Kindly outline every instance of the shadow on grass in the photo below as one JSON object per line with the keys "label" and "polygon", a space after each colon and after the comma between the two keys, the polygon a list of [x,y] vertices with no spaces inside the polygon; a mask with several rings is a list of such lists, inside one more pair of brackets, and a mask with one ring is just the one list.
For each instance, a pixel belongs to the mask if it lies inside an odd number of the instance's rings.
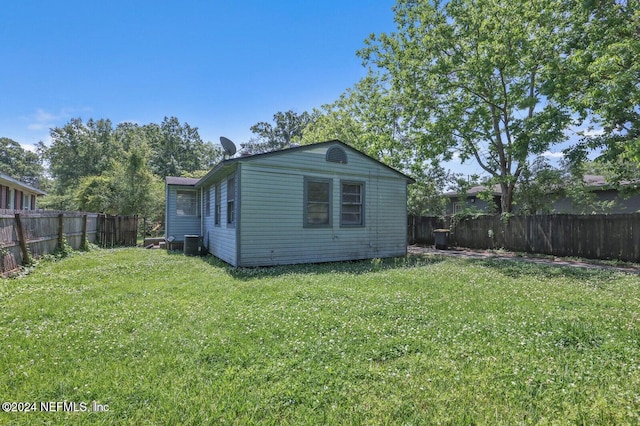
{"label": "shadow on grass", "polygon": [[[234,267],[212,255],[200,256],[199,259],[211,266],[217,268],[225,269],[227,273],[235,279],[246,280],[294,274],[331,274],[335,273],[356,274],[375,272],[397,269],[404,269],[437,264],[449,259],[453,256],[437,255],[410,254],[403,257],[366,259],[362,260],[318,263],[253,267]],[[611,269],[595,267],[590,268],[564,265],[557,265],[518,258],[458,258],[452,258],[459,262],[491,268],[501,275],[513,278],[519,278],[525,276],[535,276],[546,279],[561,278],[569,278],[583,280],[596,277],[600,279],[609,280],[616,279],[618,272]],[[169,255],[184,256],[183,251],[171,251]]]}
{"label": "shadow on grass", "polygon": [[428,258],[410,255],[403,257],[349,261],[286,265],[244,268],[240,267],[233,267],[213,256],[209,255],[200,258],[204,262],[216,268],[225,268],[228,274],[235,279],[244,280],[258,279],[266,277],[274,277],[295,274],[311,274],[315,275],[340,273],[345,274],[358,274],[390,270],[411,268],[439,263],[445,259],[438,257]]}

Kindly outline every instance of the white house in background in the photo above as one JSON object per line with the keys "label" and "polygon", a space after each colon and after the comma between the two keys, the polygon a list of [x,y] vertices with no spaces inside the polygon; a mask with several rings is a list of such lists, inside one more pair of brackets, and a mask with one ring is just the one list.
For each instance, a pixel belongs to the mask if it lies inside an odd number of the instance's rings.
{"label": "white house in background", "polygon": [[0,209],[21,210],[35,210],[37,207],[37,200],[39,196],[47,195],[46,193],[25,183],[12,178],[4,174],[0,174]]}
{"label": "white house in background", "polygon": [[337,140],[266,153],[223,160],[201,179],[166,177],[165,236],[175,242],[183,242],[185,235],[199,235],[208,252],[234,266],[259,266],[351,260],[405,255],[407,251],[407,186],[415,180]]}

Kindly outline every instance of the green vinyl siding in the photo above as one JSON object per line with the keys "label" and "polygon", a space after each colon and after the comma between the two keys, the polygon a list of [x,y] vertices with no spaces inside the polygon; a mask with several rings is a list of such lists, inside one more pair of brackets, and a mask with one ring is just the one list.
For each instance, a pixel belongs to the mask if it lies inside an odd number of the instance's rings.
{"label": "green vinyl siding", "polygon": [[[406,255],[406,189],[407,181],[394,172],[361,154],[348,151],[349,160],[347,164],[327,163],[325,158],[326,146],[322,149],[297,152],[288,155],[268,157],[243,164],[242,170],[241,211],[240,221],[242,225],[239,266],[249,266],[334,261]],[[305,225],[307,202],[305,188],[308,181],[330,182],[333,189],[331,193],[331,222],[329,226],[314,228]],[[361,194],[363,226],[341,226],[341,217],[343,213],[341,186],[342,182],[359,184],[366,194]],[[357,198],[350,198],[351,204],[358,202]]]}
{"label": "green vinyl siding", "polygon": [[[224,160],[193,186],[167,185],[166,227],[168,236],[173,235],[181,242],[186,234],[199,234],[210,253],[234,266],[257,266],[350,260],[405,255],[407,247],[407,188],[410,178],[341,143],[329,142],[268,154]],[[196,216],[176,216],[177,189],[182,190],[195,189],[199,191],[198,208],[202,211]],[[333,147],[340,147],[340,161],[327,161],[327,150]]]}
{"label": "green vinyl siding", "polygon": [[[236,238],[236,225],[228,223],[227,197],[228,183],[228,176],[205,187],[203,191],[209,191],[212,205],[211,209],[219,215],[219,223],[216,225],[216,214],[206,217],[203,223],[203,240],[210,253],[228,263],[237,267]],[[219,197],[216,196],[216,187],[219,191]],[[237,182],[236,178],[236,194],[238,193]]]}
{"label": "green vinyl siding", "polygon": [[184,215],[183,205],[178,206],[178,193],[183,194],[187,193],[196,195],[197,193],[191,186],[166,185],[166,202],[167,204],[165,212],[165,233],[167,238],[173,236],[176,242],[180,242],[184,241],[184,235],[200,235],[200,217],[196,213],[197,209],[194,210],[192,215]]}

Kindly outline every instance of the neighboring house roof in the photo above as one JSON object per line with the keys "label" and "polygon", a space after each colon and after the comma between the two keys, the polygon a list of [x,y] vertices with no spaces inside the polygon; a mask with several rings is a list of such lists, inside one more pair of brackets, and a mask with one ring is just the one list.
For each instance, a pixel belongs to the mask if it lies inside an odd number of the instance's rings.
{"label": "neighboring house roof", "polygon": [[[466,193],[466,196],[477,196],[479,193],[487,191],[488,187],[483,185],[479,185],[469,188]],[[492,195],[496,196],[500,196],[502,194],[500,185],[494,185],[492,189]],[[442,194],[445,196],[451,198],[459,197],[461,195],[457,192],[453,191]]]}
{"label": "neighboring house roof", "polygon": [[23,191],[34,193],[37,195],[47,195],[46,192],[22,182],[4,174],[0,174],[0,185],[11,186]]}
{"label": "neighboring house roof", "polygon": [[275,151],[244,156],[223,160],[213,167],[213,169],[200,179],[173,177],[167,177],[165,182],[169,185],[191,185],[196,187],[200,187],[210,178],[215,175],[221,170],[229,166],[239,162],[248,162],[267,157],[281,155],[296,151],[303,151],[317,148],[326,145],[339,145],[346,149],[350,150],[366,157],[392,171],[405,179],[411,183],[415,183],[414,179],[352,147],[339,140],[333,140],[322,142],[306,145],[293,147]]}
{"label": "neighboring house roof", "polygon": [[[609,184],[604,176],[598,175],[584,175],[583,180],[587,188],[595,191],[598,190],[602,190],[611,189]],[[468,189],[466,195],[469,196],[477,196],[479,193],[487,190],[487,186],[479,185]],[[500,185],[493,185],[492,192],[494,196],[501,196],[502,193]],[[459,197],[461,195],[457,192],[453,191],[442,194],[445,196],[451,198]],[[624,181],[620,185],[628,185],[632,182]]]}
{"label": "neighboring house roof", "polygon": [[596,187],[608,185],[604,176],[596,175],[584,175],[583,177],[584,183],[591,187]]}

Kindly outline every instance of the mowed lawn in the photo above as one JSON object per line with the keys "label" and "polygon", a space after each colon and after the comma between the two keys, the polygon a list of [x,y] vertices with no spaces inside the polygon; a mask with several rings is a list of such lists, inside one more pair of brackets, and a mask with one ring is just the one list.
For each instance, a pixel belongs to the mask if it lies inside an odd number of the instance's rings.
{"label": "mowed lawn", "polygon": [[[412,258],[236,270],[214,259],[138,249],[97,250],[55,262],[43,262],[25,278],[0,280],[0,397],[3,402],[75,402],[80,412],[41,412],[0,412],[0,424],[436,424],[638,424],[640,420],[640,276],[611,272],[540,266],[520,262]],[[108,411],[90,412],[94,401]]]}

